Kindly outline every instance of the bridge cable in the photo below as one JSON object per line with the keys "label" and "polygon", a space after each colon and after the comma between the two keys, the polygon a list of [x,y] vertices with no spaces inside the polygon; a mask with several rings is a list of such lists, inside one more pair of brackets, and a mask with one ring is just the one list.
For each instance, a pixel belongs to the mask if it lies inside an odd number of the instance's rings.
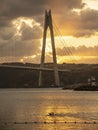
{"label": "bridge cable", "polygon": [[[67,53],[70,57],[73,62],[73,63],[77,63],[77,61],[74,56],[72,52],[69,48],[67,44],[66,42],[65,44],[65,41],[57,26],[54,21],[54,28],[58,36],[61,40],[61,42],[62,42],[66,53],[65,54]],[[65,46],[66,43],[67,49]]]}
{"label": "bridge cable", "polygon": [[[59,31],[56,26],[56,31],[58,35],[59,39],[60,38],[65,50],[65,54],[67,54],[71,57],[69,58],[74,62],[72,63],[77,63],[77,61],[73,55],[72,51],[70,50],[67,44],[66,42],[65,44],[65,41],[62,35],[61,36],[61,32],[59,35],[58,31]],[[67,49],[65,46],[66,43]]]}

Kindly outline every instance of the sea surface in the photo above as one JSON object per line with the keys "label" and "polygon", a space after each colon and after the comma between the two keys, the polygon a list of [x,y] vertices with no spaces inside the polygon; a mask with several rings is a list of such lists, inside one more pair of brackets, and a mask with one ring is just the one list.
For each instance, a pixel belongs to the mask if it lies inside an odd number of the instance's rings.
{"label": "sea surface", "polygon": [[[81,91],[63,90],[60,88],[40,88],[36,89],[34,88],[26,89],[23,88],[19,89],[0,89],[0,130],[98,130],[98,91]],[[52,112],[56,115],[50,116],[48,114]]]}

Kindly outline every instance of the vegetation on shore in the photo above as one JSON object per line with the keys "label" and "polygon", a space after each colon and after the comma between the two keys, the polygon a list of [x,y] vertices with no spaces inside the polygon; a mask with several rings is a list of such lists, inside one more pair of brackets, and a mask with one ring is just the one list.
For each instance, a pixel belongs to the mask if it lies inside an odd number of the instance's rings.
{"label": "vegetation on shore", "polygon": [[[39,71],[35,70],[16,69],[12,68],[8,68],[0,67],[0,88],[29,88],[38,87]],[[60,78],[60,82],[61,86],[63,86],[68,89],[72,89],[75,87],[73,87],[74,85],[72,84],[81,83],[86,83],[88,78],[92,75],[95,76],[97,82],[98,80],[98,65],[96,64],[91,65],[85,64],[62,64],[57,67],[61,69],[67,69],[71,71],[67,72],[59,72]],[[43,71],[43,86],[41,87],[55,87],[54,78],[54,72],[50,71]],[[46,63],[48,64],[44,65],[47,67],[47,66],[51,68],[52,66],[53,68],[53,64]],[[38,65],[33,64],[31,65],[34,66],[40,66]],[[14,65],[17,65],[17,63],[14,63]],[[32,64],[30,64],[26,64],[28,66]],[[21,65],[23,65],[22,62]],[[69,86],[69,88],[66,87]],[[8,63],[11,64],[13,63]]]}

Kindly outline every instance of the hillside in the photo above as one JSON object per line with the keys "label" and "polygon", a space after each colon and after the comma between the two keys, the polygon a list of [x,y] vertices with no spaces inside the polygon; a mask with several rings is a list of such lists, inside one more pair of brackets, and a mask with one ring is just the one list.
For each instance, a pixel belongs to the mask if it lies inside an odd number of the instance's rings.
{"label": "hillside", "polygon": [[[28,70],[20,69],[6,68],[0,67],[0,88],[18,88],[25,87],[27,88],[32,87],[36,87],[38,86],[39,72],[40,71],[34,70]],[[96,79],[97,83],[98,81],[98,64],[60,64],[59,63],[58,68],[63,69],[67,69],[71,71],[67,72],[59,72],[60,78],[60,82],[62,86],[66,86],[68,85],[72,86],[72,84],[81,83],[86,83],[88,78],[93,75]],[[54,73],[51,71],[44,71],[43,74],[43,88],[44,86],[47,87],[53,85],[54,85]],[[24,66],[22,65],[29,66],[34,66],[38,67],[39,65],[40,64],[35,64],[25,63],[27,64],[19,63],[5,63],[3,64],[15,65],[19,65]],[[53,64],[52,63],[48,63],[44,65],[46,66],[45,67],[53,68]]]}

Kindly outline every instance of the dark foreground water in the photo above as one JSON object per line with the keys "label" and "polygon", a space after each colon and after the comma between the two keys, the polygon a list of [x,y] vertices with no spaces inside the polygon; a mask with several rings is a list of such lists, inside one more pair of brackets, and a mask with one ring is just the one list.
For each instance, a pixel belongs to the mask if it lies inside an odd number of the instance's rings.
{"label": "dark foreground water", "polygon": [[[68,91],[60,89],[0,89],[0,130],[98,130],[98,92],[87,92]],[[47,114],[51,112],[53,112],[57,115],[53,116],[50,116]]]}

